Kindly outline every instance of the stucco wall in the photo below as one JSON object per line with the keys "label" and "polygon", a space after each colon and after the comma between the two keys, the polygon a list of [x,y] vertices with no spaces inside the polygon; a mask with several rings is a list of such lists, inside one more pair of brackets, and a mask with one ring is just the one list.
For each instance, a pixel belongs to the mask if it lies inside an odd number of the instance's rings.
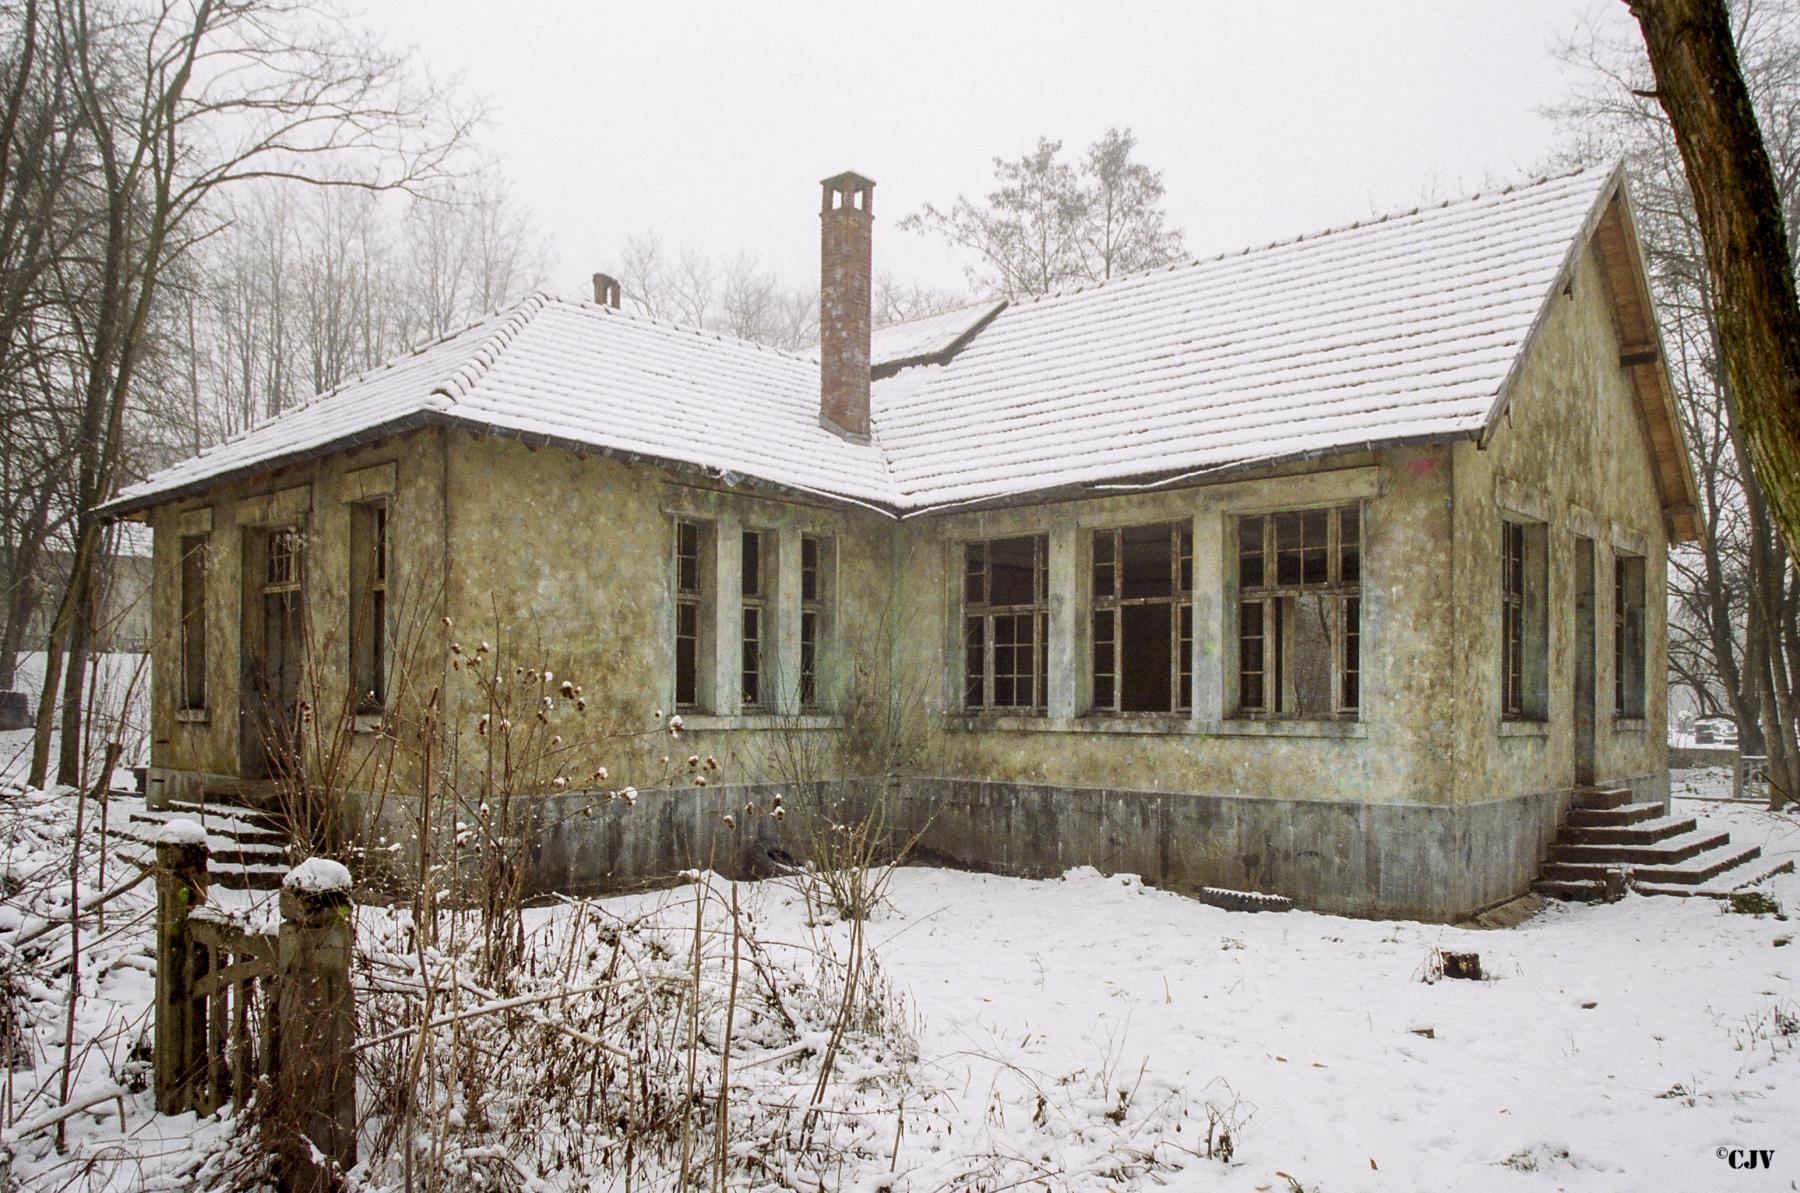
{"label": "stucco wall", "polygon": [[[312,678],[302,694],[330,716],[348,696],[349,540],[351,501],[386,495],[390,505],[391,597],[396,609],[394,647],[419,641],[435,607],[444,565],[442,442],[437,431],[420,431],[247,483],[220,487],[202,496],[152,511],[154,553],[151,722],[153,767],[184,792],[193,787],[181,775],[238,775],[241,740],[251,729],[240,709],[241,627],[246,539],[283,523],[301,526],[308,542],[303,573],[307,631],[306,656]],[[207,708],[201,713],[180,711],[180,557],[182,537],[195,533],[208,534],[207,619]],[[346,741],[340,765],[364,782],[375,754],[370,734],[354,734]],[[153,796],[183,792],[153,791]]]}
{"label": "stucco wall", "polygon": [[[1577,535],[1595,543],[1595,778],[1602,782],[1650,779],[1649,790],[1666,799],[1666,531],[1636,402],[1619,358],[1620,346],[1606,284],[1591,250],[1578,259],[1568,291],[1557,296],[1521,366],[1508,412],[1485,448],[1466,442],[1454,448],[1455,668],[1455,771],[1467,801],[1549,790],[1575,782],[1574,727],[1576,620],[1575,565]],[[1511,512],[1547,523],[1549,714],[1542,725],[1507,726],[1501,723],[1499,573],[1501,523],[1507,505],[1529,507]],[[1646,672],[1644,717],[1628,720],[1614,718],[1613,567],[1621,549],[1646,558]]]}

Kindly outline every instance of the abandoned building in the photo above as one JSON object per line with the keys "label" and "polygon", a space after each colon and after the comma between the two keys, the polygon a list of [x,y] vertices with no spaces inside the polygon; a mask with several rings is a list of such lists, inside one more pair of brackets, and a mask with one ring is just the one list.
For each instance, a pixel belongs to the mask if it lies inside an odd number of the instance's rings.
{"label": "abandoned building", "polygon": [[[790,354],[625,313],[614,279],[596,276],[594,303],[532,297],[124,491],[104,512],[149,522],[155,543],[152,796],[165,801],[236,789],[271,772],[265,720],[287,717],[305,689],[345,703],[363,749],[432,686],[395,678],[405,651],[443,667],[449,640],[511,642],[582,685],[595,714],[642,727],[677,713],[686,729],[675,751],[723,761],[715,786],[647,789],[635,810],[547,828],[534,853],[535,883],[589,891],[703,857],[704,819],[761,792],[884,793],[927,857],[1044,877],[1084,863],[1173,887],[1270,891],[1321,911],[1452,920],[1528,889],[1579,788],[1630,787],[1639,802],[1666,804],[1665,564],[1668,544],[1698,535],[1696,503],[1621,169],[1580,172],[1209,260],[1192,261],[1032,300],[986,302],[892,327],[871,329],[872,181],[846,173],[823,182],[821,338],[816,354]],[[670,751],[666,733],[622,746],[615,772]]]}

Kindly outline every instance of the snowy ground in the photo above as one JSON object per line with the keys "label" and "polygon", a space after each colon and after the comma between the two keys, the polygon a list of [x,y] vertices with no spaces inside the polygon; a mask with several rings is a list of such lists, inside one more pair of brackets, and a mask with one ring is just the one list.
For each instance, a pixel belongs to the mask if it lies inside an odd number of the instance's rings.
{"label": "snowy ground", "polygon": [[[147,716],[150,677],[146,655],[135,653],[110,653],[99,656],[97,706],[101,715],[95,719],[100,742],[108,735],[117,735],[126,748],[121,760],[122,768],[148,761]],[[27,730],[0,731],[0,786],[22,782],[30,763],[32,732]],[[34,710],[43,679],[44,653],[28,652],[20,655],[15,687],[29,694]],[[58,752],[53,741],[50,770],[54,774]],[[117,781],[129,784],[129,776],[119,776]]]}
{"label": "snowy ground", "polygon": [[[907,1127],[893,1159],[844,1176],[841,1188],[971,1188],[957,1174],[1002,1170],[1022,1188],[1074,1189],[1166,1186],[1201,1190],[1569,1190],[1794,1189],[1800,1176],[1800,951],[1793,922],[1728,913],[1713,900],[1632,897],[1612,906],[1553,905],[1515,929],[1481,930],[1312,915],[1231,913],[1091,871],[1039,883],[920,868],[902,872],[868,933],[887,977],[906,999],[918,1041]],[[195,1188],[194,1163],[232,1127],[155,1117],[141,1091],[74,1120],[70,1161],[46,1153],[44,1138],[20,1143],[13,1173],[30,1187]],[[142,1085],[130,1057],[151,991],[145,929],[121,914],[89,965],[79,1033],[96,1041],[77,1088]],[[1800,819],[1750,806],[1683,800],[1676,807],[1778,856],[1800,856]],[[792,888],[765,883],[742,891],[766,938],[799,940],[811,931]],[[6,869],[16,876],[53,855],[51,806],[43,805],[13,828]],[[60,1059],[60,1011],[34,1065],[15,1072],[11,1125],[56,1104],[48,1094],[20,1105]],[[1487,981],[1428,980],[1437,949],[1480,952]],[[1234,1131],[1231,1163],[1200,1158],[1208,1107]],[[1156,1179],[1117,1180],[1112,1161],[1127,1150],[1156,1156]],[[1774,1171],[1730,1169],[1722,1149],[1774,1149]],[[1800,879],[1785,874],[1765,888],[1787,908],[1800,910]],[[0,919],[0,954],[26,921],[9,897]],[[601,900],[611,912],[637,913],[666,895]],[[59,998],[54,982],[33,989],[42,1010]]]}

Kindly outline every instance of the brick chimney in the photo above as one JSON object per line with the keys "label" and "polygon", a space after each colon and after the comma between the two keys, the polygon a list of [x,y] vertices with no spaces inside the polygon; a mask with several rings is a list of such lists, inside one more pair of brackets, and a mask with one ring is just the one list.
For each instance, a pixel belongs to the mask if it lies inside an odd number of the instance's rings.
{"label": "brick chimney", "polygon": [[822,180],[822,266],[820,300],[821,416],[827,425],[847,436],[866,439],[870,430],[871,242],[873,181],[850,171]]}
{"label": "brick chimney", "polygon": [[596,273],[592,277],[594,303],[618,309],[621,304],[621,288],[619,280],[604,273]]}

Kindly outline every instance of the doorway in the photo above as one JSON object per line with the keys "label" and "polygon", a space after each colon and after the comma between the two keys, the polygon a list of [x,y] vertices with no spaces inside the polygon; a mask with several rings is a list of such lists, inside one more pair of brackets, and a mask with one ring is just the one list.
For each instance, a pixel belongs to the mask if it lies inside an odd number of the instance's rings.
{"label": "doorway", "polygon": [[1578,786],[1592,786],[1595,782],[1596,663],[1595,548],[1592,538],[1578,536],[1575,540],[1575,608],[1573,725],[1574,729],[1574,783]]}
{"label": "doorway", "polygon": [[297,526],[248,530],[245,539],[240,727],[240,775],[246,779],[270,779],[295,769],[299,755],[300,702],[304,657],[304,538]]}

